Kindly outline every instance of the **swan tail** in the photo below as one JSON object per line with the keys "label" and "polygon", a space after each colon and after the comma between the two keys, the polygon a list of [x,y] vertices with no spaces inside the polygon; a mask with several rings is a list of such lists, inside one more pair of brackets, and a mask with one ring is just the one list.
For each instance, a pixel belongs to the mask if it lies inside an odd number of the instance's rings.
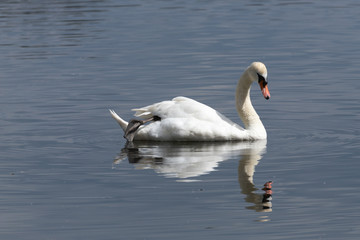
{"label": "swan tail", "polygon": [[109,110],[109,111],[112,116],[118,123],[124,131],[125,132],[127,128],[128,124],[129,123],[124,120],[119,116],[117,114],[114,110],[110,109]]}

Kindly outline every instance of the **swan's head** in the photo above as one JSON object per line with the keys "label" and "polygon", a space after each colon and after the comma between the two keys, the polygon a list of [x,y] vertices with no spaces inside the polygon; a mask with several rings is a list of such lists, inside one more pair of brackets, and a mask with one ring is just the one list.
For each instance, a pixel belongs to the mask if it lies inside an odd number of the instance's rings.
{"label": "swan's head", "polygon": [[257,81],[260,86],[261,90],[263,94],[264,98],[268,100],[270,98],[270,94],[267,86],[268,82],[267,81],[267,71],[266,67],[263,63],[259,62],[253,62],[248,68],[249,73],[252,81]]}

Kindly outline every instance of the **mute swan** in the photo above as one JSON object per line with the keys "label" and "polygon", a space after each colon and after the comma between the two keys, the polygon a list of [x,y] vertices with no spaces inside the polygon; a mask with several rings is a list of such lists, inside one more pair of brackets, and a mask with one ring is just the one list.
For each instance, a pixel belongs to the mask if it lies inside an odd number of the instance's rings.
{"label": "mute swan", "polygon": [[239,115],[244,124],[245,129],[230,120],[212,108],[208,106],[189,98],[183,97],[177,97],[169,101],[164,101],[133,110],[136,111],[135,116],[142,120],[132,120],[128,123],[116,114],[114,110],[109,110],[112,116],[119,124],[125,133],[124,137],[129,141],[138,140],[167,141],[225,141],[248,140],[266,139],[267,135],[266,131],[258,115],[252,105],[250,98],[250,90],[251,84],[255,81],[259,83],[262,93],[265,99],[270,99],[270,94],[267,85],[267,70],[264,64],[260,62],[253,62],[244,72],[238,82],[236,90],[236,107]]}

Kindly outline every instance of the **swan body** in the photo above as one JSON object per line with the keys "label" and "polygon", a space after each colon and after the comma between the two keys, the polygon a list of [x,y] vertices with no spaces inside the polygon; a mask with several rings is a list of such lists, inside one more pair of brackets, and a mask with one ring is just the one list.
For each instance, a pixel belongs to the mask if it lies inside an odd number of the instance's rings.
{"label": "swan body", "polygon": [[[270,95],[267,86],[267,71],[265,65],[259,62],[254,62],[245,70],[238,83],[236,90],[236,107],[239,115],[244,124],[245,128],[243,128],[210,107],[192,99],[185,97],[176,97],[169,101],[164,101],[133,110],[136,111],[135,116],[143,120],[132,131],[132,137],[129,139],[127,135],[129,131],[130,124],[117,115],[114,110],[110,110],[111,115],[119,124],[125,132],[125,136],[128,140],[172,141],[226,141],[249,140],[266,139],[267,135],[264,127],[250,100],[250,88],[252,83],[258,81],[265,99],[269,99]],[[156,117],[155,121],[145,124],[143,124],[155,118]]]}

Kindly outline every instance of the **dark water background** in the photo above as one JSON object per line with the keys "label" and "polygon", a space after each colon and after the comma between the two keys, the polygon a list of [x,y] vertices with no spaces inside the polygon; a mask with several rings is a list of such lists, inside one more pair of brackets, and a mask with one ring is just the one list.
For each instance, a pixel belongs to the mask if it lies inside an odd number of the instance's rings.
{"label": "dark water background", "polygon": [[[0,239],[282,239],[357,239],[360,233],[359,180],[360,58],[360,4],[356,0],[333,1],[293,1],[289,0],[255,1],[86,1],[36,1],[8,1],[0,2],[0,150]],[[241,73],[252,61],[263,61],[268,67],[271,99],[265,102],[257,86],[252,89],[253,103],[268,131],[268,143],[218,144],[137,144],[126,151],[121,129],[110,116],[107,109],[114,108],[125,120],[133,117],[130,109],[181,95],[191,97],[215,108],[233,120],[239,122],[234,105],[234,87]],[[273,180],[272,209],[262,210],[262,185],[269,180]]]}

